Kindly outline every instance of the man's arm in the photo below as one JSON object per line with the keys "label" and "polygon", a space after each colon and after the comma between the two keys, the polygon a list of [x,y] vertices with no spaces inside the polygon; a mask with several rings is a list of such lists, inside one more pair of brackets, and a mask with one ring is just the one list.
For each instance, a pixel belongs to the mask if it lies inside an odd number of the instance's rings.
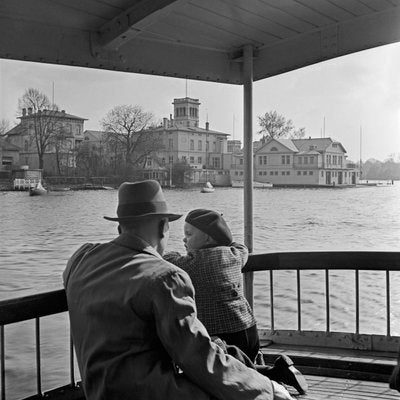
{"label": "man's arm", "polygon": [[153,298],[153,309],[159,338],[172,359],[178,364],[188,378],[204,390],[217,398],[236,400],[262,400],[283,399],[278,392],[276,398],[274,394],[274,386],[269,379],[261,375],[255,370],[248,368],[238,360],[224,353],[222,349],[212,342],[205,328],[196,316],[196,308],[193,296],[193,287],[189,278],[184,272],[171,271],[159,278],[157,291]]}

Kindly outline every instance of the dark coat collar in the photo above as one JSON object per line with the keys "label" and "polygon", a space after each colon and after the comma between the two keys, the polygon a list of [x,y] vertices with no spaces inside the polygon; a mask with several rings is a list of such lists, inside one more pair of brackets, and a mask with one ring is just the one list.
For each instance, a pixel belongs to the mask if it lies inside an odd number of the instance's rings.
{"label": "dark coat collar", "polygon": [[139,237],[129,233],[122,233],[116,238],[111,242],[117,245],[131,249],[141,253],[147,253],[155,256],[158,258],[162,259],[161,255],[148,243],[146,241]]}

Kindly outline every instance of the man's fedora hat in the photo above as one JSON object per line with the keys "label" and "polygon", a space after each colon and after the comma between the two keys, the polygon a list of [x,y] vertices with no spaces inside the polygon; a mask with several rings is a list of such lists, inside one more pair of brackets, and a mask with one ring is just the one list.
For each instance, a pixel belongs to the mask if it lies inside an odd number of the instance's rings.
{"label": "man's fedora hat", "polygon": [[118,198],[117,217],[113,218],[104,216],[105,219],[113,221],[125,221],[157,216],[170,219],[168,221],[175,221],[183,215],[170,213],[168,209],[166,201],[160,185],[156,180],[147,180],[139,182],[132,183],[130,182],[125,182],[121,184],[118,190]]}

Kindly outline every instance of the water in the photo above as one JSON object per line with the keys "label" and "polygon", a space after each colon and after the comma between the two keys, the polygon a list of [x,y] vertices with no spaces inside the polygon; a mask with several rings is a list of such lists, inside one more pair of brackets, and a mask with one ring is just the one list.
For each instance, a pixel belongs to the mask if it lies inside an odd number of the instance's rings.
{"label": "water", "polygon": [[[258,189],[254,191],[254,252],[337,250],[378,250],[398,251],[400,246],[400,183],[393,186],[338,189]],[[71,253],[84,242],[108,241],[116,234],[117,224],[103,219],[103,215],[115,216],[117,191],[82,191],[78,192],[53,192],[46,196],[31,197],[25,192],[0,192],[0,299],[11,298],[60,288],[62,272]],[[10,399],[28,395],[35,388],[34,363],[34,323],[29,321],[6,328],[7,393]],[[232,230],[235,240],[243,242],[243,189],[217,188],[213,194],[200,194],[198,190],[164,190],[171,211],[185,213],[191,209],[200,207],[215,209],[223,213]],[[42,318],[43,391],[66,383],[69,358],[58,355],[68,353],[68,325],[65,315]],[[385,334],[384,274],[379,272],[362,272],[360,278],[361,313],[360,330],[366,333]],[[338,331],[350,331],[354,329],[354,273],[334,270],[331,274],[331,329]],[[303,329],[324,329],[326,323],[324,309],[324,277],[322,272],[308,271],[302,274]],[[286,328],[297,321],[295,272],[279,272],[275,278],[275,328]],[[256,273],[255,278],[255,308],[260,327],[270,327],[267,273]],[[392,275],[392,334],[400,334],[400,276],[396,273]],[[182,241],[183,219],[170,224],[170,249],[184,252]]]}

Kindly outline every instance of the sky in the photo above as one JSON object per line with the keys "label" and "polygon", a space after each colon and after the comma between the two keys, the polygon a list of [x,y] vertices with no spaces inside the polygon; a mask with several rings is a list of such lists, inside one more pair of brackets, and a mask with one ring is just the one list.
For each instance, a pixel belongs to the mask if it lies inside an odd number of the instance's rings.
{"label": "sky", "polygon": [[[254,140],[260,139],[257,116],[275,110],[287,119],[291,119],[296,129],[305,127],[307,137],[329,137],[342,143],[347,152],[349,160],[357,161],[361,157],[363,161],[372,158],[383,161],[393,154],[400,155],[400,42],[342,57],[255,82],[253,86],[253,115]],[[180,79],[92,69],[7,60],[0,59],[0,119],[7,119],[12,127],[16,122],[18,100],[27,88],[32,87],[46,94],[51,101],[54,92],[54,102],[68,113],[86,118],[85,129],[101,130],[101,121],[114,106],[125,104],[136,104],[153,113],[158,121],[173,113],[172,99],[188,96],[200,100],[200,126],[204,127],[207,119],[212,129],[230,134],[229,139],[243,140],[243,86]]]}

